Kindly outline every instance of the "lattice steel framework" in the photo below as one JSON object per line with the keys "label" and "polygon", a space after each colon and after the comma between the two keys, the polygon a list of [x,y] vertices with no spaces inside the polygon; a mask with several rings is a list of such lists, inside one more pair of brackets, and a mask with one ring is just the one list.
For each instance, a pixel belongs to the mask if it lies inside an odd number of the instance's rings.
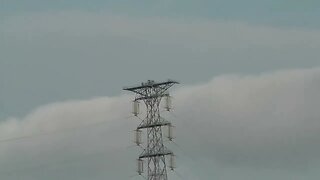
{"label": "lattice steel framework", "polygon": [[[168,121],[161,117],[160,112],[160,104],[162,99],[169,96],[168,89],[179,82],[169,80],[165,82],[157,83],[150,80],[145,83],[143,83],[139,86],[132,87],[128,88],[124,88],[124,90],[130,91],[136,94],[134,101],[135,102],[143,101],[145,105],[146,109],[146,116],[137,128],[135,132],[141,132],[141,130],[145,129],[147,134],[147,142],[142,152],[139,157],[138,162],[140,162],[146,159],[147,163],[147,180],[168,180],[167,171],[166,158],[167,154],[173,156],[173,152],[166,148],[163,142],[163,126],[171,126],[171,122]],[[143,167],[137,167],[141,169],[138,173],[141,175]],[[142,166],[139,163],[138,166]],[[140,145],[139,143],[136,144]]]}

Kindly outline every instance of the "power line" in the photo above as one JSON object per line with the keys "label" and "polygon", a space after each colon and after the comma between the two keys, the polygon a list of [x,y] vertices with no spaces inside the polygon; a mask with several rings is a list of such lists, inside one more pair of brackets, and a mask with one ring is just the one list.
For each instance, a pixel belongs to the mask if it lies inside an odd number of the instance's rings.
{"label": "power line", "polygon": [[60,133],[66,133],[78,130],[84,129],[90,127],[97,127],[95,126],[100,125],[108,122],[110,121],[102,121],[94,123],[93,123],[83,126],[71,128],[66,128],[55,131],[43,133],[32,134],[30,135],[14,137],[5,139],[0,139],[0,144],[3,143],[8,142],[19,141],[31,139],[36,138],[43,136],[48,136]]}

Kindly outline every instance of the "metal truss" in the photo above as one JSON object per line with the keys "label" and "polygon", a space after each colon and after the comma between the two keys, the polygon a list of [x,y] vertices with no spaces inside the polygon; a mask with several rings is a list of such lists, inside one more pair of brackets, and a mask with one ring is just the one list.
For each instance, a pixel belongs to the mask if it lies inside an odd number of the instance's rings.
{"label": "metal truss", "polygon": [[[168,155],[173,155],[173,152],[168,149],[164,146],[163,139],[163,126],[171,126],[171,122],[168,121],[161,117],[160,112],[160,104],[163,97],[168,96],[168,89],[179,82],[169,80],[164,82],[158,83],[150,80],[145,83],[140,84],[142,85],[126,88],[122,89],[124,90],[134,92],[136,95],[134,101],[143,101],[145,105],[146,109],[146,117],[142,120],[141,124],[137,128],[137,132],[142,130],[146,130],[147,138],[147,142],[142,153],[140,155],[138,160],[142,163],[142,159],[146,159],[147,163],[147,180],[168,180],[167,172],[166,157]],[[143,173],[140,169],[139,174]]]}

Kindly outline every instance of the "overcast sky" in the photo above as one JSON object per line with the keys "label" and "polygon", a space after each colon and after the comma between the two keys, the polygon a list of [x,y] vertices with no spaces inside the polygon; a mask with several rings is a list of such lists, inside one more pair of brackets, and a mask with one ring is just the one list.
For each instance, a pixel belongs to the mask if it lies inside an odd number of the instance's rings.
{"label": "overcast sky", "polygon": [[[320,125],[319,100],[320,66],[320,1],[314,0],[267,0],[258,1],[214,0],[185,1],[179,0],[145,1],[113,0],[106,1],[96,0],[89,1],[77,0],[64,1],[22,0],[0,0],[0,139],[35,136],[31,138],[0,142],[0,179],[48,180],[125,179],[140,179],[134,176],[134,160],[139,151],[130,147],[131,130],[140,122],[129,119],[131,96],[123,94],[122,87],[150,79],[159,80],[174,79],[183,83],[174,90],[176,115],[164,115],[177,124],[177,142],[182,148],[171,145],[178,155],[178,172],[186,179],[217,179],[225,180],[286,179],[319,179]],[[176,173],[170,173],[173,179],[182,179]],[[102,121],[107,123],[94,125]]]}

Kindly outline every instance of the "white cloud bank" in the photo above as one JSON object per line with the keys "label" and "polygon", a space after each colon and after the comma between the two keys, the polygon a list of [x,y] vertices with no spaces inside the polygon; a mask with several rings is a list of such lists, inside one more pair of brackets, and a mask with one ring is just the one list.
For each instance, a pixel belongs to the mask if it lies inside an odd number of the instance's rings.
{"label": "white cloud bank", "polygon": [[[176,118],[170,115],[166,115],[177,125],[177,142],[183,151],[173,146],[178,155],[180,161],[178,171],[191,179],[222,179],[226,180],[241,179],[315,179],[320,175],[316,169],[320,167],[319,153],[320,149],[320,68],[308,69],[286,70],[258,75],[226,75],[215,77],[212,81],[198,85],[180,87],[173,92]],[[0,147],[0,155],[1,179],[18,179],[23,177],[24,180],[51,179],[128,179],[130,175],[134,174],[134,159],[138,152],[126,147],[130,145],[130,131],[139,123],[127,118],[130,111],[130,96],[125,96],[58,103],[41,107],[22,119],[9,119],[0,123],[0,137],[6,138],[50,133],[45,135],[13,141],[1,142]],[[98,125],[88,125],[104,121]],[[173,174],[173,178],[180,179]]]}

